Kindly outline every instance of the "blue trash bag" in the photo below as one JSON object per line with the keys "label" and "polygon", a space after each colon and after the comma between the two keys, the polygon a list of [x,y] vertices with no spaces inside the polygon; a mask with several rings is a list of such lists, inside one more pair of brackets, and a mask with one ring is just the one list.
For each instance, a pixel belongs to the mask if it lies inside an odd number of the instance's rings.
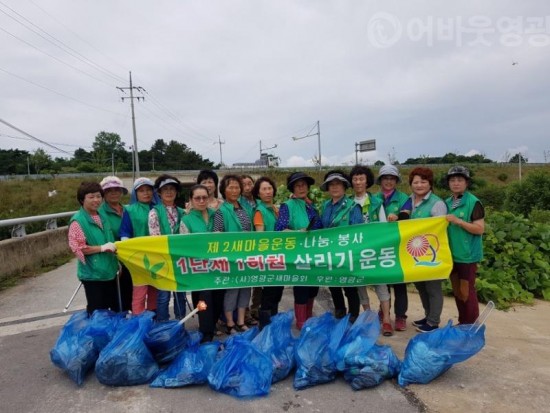
{"label": "blue trash bag", "polygon": [[251,342],[255,338],[259,332],[259,328],[256,326],[253,327],[248,329],[248,330],[241,333],[231,335],[227,337],[225,341],[222,342],[222,346],[220,351],[217,356],[217,360],[220,360],[224,356],[226,351],[230,349],[236,340],[243,340]]}
{"label": "blue trash bag", "polygon": [[268,394],[270,390],[273,372],[272,362],[267,356],[260,351],[249,341],[240,337],[235,337],[230,347],[224,352],[224,356],[214,363],[208,377],[209,384],[212,389],[235,397],[242,398],[264,396]]}
{"label": "blue trash bag", "polygon": [[358,364],[354,360],[355,357],[363,357],[375,343],[379,336],[380,332],[380,323],[378,314],[371,310],[367,310],[360,314],[353,325],[349,328],[344,337],[337,352],[337,367],[339,371],[343,371],[349,366]]}
{"label": "blue trash bag", "polygon": [[279,313],[271,318],[271,323],[264,327],[262,331],[251,341],[263,353],[271,359],[273,366],[273,374],[272,383],[275,383],[287,377],[295,365],[294,351],[296,342],[291,333],[291,327],[294,317],[294,311],[290,311],[283,313]]}
{"label": "blue trash bag", "polygon": [[54,346],[50,352],[50,358],[53,364],[66,372],[73,381],[80,387],[83,383],[86,373],[92,369],[98,357],[99,353],[94,345],[94,338],[88,334],[88,328],[90,324],[90,320],[86,311],[81,311],[72,315],[62,329],[58,338]]}
{"label": "blue trash bag", "polygon": [[90,319],[90,324],[88,328],[88,332],[93,338],[95,347],[99,354],[101,351],[113,338],[119,325],[125,320],[127,313],[116,313],[110,310],[98,309],[100,310],[95,310]]}
{"label": "blue trash bag", "polygon": [[398,384],[403,387],[413,383],[427,384],[442,374],[455,364],[464,361],[478,353],[485,346],[485,325],[481,326],[477,331],[470,325],[460,325],[453,327],[451,319],[446,326],[428,333],[417,335],[410,340],[405,351],[405,355],[402,367],[398,377]]}
{"label": "blue trash bag", "polygon": [[143,338],[151,328],[153,324],[154,313],[147,311],[126,321],[117,331],[113,339],[101,352],[97,361],[95,370],[97,378],[102,384],[114,386],[125,386],[149,383],[152,377],[158,372],[159,368],[152,355],[144,343]]}
{"label": "blue trash bag", "polygon": [[374,387],[380,384],[386,379],[390,379],[398,376],[401,366],[401,362],[390,347],[391,346],[374,344],[370,349],[366,351],[363,355],[357,354],[353,357],[353,361],[344,368],[344,378],[351,386],[355,390]]}
{"label": "blue trash bag", "polygon": [[202,344],[199,346],[198,342],[181,352],[167,368],[161,371],[150,385],[152,387],[175,388],[198,384],[203,384],[207,382],[207,378],[216,359],[216,356],[221,342],[215,341]]}
{"label": "blue trash bag", "polygon": [[337,372],[337,351],[341,341],[349,327],[349,314],[340,320],[335,319],[329,311],[320,317],[309,318],[304,325],[297,343],[295,353],[297,368],[294,380],[294,388],[298,390],[312,386],[329,382],[335,379]]}
{"label": "blue trash bag", "polygon": [[188,346],[190,339],[190,335],[185,329],[184,325],[180,324],[178,320],[165,321],[167,322],[156,323],[144,337],[144,342],[153,355],[156,361],[160,364],[168,363],[175,359],[182,350]]}

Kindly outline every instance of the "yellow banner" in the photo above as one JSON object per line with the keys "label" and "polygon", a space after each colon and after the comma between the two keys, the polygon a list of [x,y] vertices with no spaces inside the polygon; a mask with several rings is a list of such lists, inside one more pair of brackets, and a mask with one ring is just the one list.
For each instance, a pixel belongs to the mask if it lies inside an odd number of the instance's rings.
{"label": "yellow banner", "polygon": [[452,259],[447,236],[447,222],[444,216],[387,223],[374,223],[310,231],[211,233],[135,238],[117,243],[117,255],[130,271],[135,285],[152,285],[162,290],[183,291],[280,285],[351,286],[422,281],[447,278],[452,268]]}

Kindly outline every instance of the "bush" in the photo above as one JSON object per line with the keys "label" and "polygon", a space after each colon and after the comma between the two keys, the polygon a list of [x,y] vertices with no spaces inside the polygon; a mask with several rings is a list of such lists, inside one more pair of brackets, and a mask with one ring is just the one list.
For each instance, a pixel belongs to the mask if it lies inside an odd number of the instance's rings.
{"label": "bush", "polygon": [[505,199],[504,198],[504,193],[503,189],[498,187],[494,185],[489,185],[485,187],[477,190],[476,190],[475,194],[481,201],[484,206],[491,208],[498,211],[502,211]]}
{"label": "bush", "polygon": [[502,173],[498,175],[497,178],[499,181],[504,182],[508,179],[508,175],[506,173]]}
{"label": "bush", "polygon": [[546,171],[533,171],[521,182],[516,182],[510,185],[506,193],[506,198],[504,206],[506,210],[513,212],[517,214],[521,214],[525,217],[529,216],[532,209],[548,210],[550,205],[550,174]]}
{"label": "bush", "polygon": [[534,223],[550,223],[550,210],[542,210],[538,209],[534,208],[536,209],[532,209],[529,215],[529,220]]}
{"label": "bush", "polygon": [[494,212],[489,214],[486,219],[486,229],[484,237],[484,258],[480,265],[476,285],[480,299],[486,302],[492,299],[499,308],[508,308],[513,302],[526,303],[531,303],[534,297],[550,300],[550,223],[534,223],[520,216],[515,215],[509,212]]}

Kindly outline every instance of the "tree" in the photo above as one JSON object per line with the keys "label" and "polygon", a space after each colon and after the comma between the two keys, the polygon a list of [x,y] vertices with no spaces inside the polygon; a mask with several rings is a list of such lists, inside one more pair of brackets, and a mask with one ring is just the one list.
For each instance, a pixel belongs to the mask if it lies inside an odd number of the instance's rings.
{"label": "tree", "polygon": [[36,173],[36,174],[40,174],[43,169],[50,168],[52,164],[52,160],[50,155],[45,152],[43,148],[37,148],[31,157],[30,161],[32,164]]}
{"label": "tree", "polygon": [[528,161],[528,159],[519,153],[516,154],[510,158],[508,162],[511,163],[519,163],[520,159],[520,155],[521,157],[521,162],[523,163],[527,163]]}
{"label": "tree", "polygon": [[385,164],[382,160],[378,160],[373,164],[376,166],[384,166]]}
{"label": "tree", "polygon": [[27,174],[27,162],[30,154],[26,151],[16,149],[4,150],[0,150],[0,174],[4,175],[15,174]]}
{"label": "tree", "polygon": [[117,162],[126,158],[125,142],[123,142],[118,134],[101,131],[96,135],[94,143],[92,144],[93,150],[93,158],[101,167],[105,167],[108,162],[110,166],[110,161],[113,160]]}

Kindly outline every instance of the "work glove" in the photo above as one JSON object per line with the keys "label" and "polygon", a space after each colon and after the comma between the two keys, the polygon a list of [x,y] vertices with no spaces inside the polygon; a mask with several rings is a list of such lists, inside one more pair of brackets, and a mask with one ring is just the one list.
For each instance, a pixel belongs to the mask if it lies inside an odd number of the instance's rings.
{"label": "work glove", "polygon": [[113,242],[109,242],[102,245],[101,246],[101,252],[112,252],[112,253],[116,252],[116,246]]}

